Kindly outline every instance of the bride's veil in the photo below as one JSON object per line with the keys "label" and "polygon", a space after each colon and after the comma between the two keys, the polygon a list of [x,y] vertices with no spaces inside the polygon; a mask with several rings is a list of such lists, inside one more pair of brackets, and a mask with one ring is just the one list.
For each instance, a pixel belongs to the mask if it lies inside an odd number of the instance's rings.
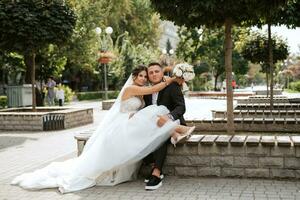
{"label": "bride's veil", "polygon": [[[129,86],[133,84],[133,79],[131,74],[122,88],[118,96],[113,105],[109,110],[102,120],[98,126],[95,131],[90,138],[84,148],[83,153],[90,148],[91,145],[96,141],[98,137],[101,137],[105,135],[102,135],[106,133],[100,130],[103,130],[105,126],[106,128],[110,123],[114,123],[114,120],[119,113],[120,113],[121,99],[125,89]],[[98,120],[97,118],[96,121]]]}

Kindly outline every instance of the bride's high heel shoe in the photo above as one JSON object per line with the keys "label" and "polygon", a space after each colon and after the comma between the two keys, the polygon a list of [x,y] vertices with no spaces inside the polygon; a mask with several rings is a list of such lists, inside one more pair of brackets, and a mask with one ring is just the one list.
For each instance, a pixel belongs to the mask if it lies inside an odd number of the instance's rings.
{"label": "bride's high heel shoe", "polygon": [[183,135],[181,135],[177,137],[176,138],[175,140],[172,136],[171,138],[171,142],[174,146],[175,148],[176,146],[176,144],[181,141],[185,139],[188,139],[191,135],[191,133],[195,130],[195,126],[194,126],[190,128],[189,128],[187,132]]}

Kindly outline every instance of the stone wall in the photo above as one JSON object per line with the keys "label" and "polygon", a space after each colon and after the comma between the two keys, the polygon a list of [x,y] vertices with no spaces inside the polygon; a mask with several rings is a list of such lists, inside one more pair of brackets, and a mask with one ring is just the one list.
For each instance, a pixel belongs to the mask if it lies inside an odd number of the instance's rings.
{"label": "stone wall", "polygon": [[22,110],[18,112],[17,109],[7,109],[1,110],[0,115],[0,130],[16,131],[20,130],[25,131],[44,131],[43,117],[50,114],[52,115],[59,114],[64,116],[64,127],[65,129],[83,125],[93,123],[93,109],[68,108],[59,109],[53,108],[42,107],[38,109],[42,111],[34,112],[30,112],[30,108],[19,108]]}
{"label": "stone wall", "polygon": [[[174,176],[204,177],[208,176],[219,177],[261,178],[285,178],[300,179],[300,136],[290,136],[282,135],[278,136],[244,135],[194,135],[182,144],[180,144],[175,148],[171,145],[168,146],[168,151],[166,160],[163,171],[164,174]],[[75,136],[78,146],[78,155],[80,155],[85,144],[93,131]],[[140,173],[147,176],[151,168],[148,166],[142,166]]]}
{"label": "stone wall", "polygon": [[[234,118],[234,126],[236,131],[253,132],[290,132],[299,133],[300,127],[300,118],[275,118],[277,119],[271,118]],[[189,126],[196,126],[196,131],[202,132],[204,131],[208,132],[219,131],[226,131],[227,123],[226,119],[217,118],[212,120],[185,120]]]}
{"label": "stone wall", "polygon": [[93,123],[93,109],[87,109],[81,110],[75,109],[73,110],[68,111],[70,112],[65,113],[64,126],[66,129],[69,128],[75,127],[77,126],[81,126],[86,124]]}
{"label": "stone wall", "polygon": [[103,100],[102,103],[102,110],[109,110],[111,108],[115,101],[115,99],[110,99],[112,100]]}
{"label": "stone wall", "polygon": [[25,130],[42,131],[43,129],[43,123],[42,118],[43,114],[31,114],[27,113],[23,114],[17,113],[0,113],[0,130],[16,130],[16,131],[20,130]]}
{"label": "stone wall", "polygon": [[201,177],[205,176],[228,177],[259,178],[300,178],[300,147],[294,145],[280,146],[275,141],[273,146],[264,145],[260,142],[253,146],[253,144],[241,143],[243,145],[236,146],[229,143],[226,145],[217,144],[215,141],[211,144],[205,144],[200,141],[193,143],[186,143],[176,148],[169,146],[164,172],[169,175],[180,176],[184,176]]}

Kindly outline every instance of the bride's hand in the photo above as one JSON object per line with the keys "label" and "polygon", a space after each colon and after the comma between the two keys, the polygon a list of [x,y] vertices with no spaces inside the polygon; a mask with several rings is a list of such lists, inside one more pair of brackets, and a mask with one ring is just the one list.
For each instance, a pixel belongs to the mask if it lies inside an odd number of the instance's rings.
{"label": "bride's hand", "polygon": [[175,78],[171,81],[176,82],[180,85],[182,85],[184,83],[184,79],[182,78],[176,77],[172,77]]}
{"label": "bride's hand", "polygon": [[168,85],[173,82],[177,82],[180,86],[181,85],[184,83],[184,79],[182,78],[177,77],[173,76],[173,77],[164,76],[164,79],[167,84]]}
{"label": "bride's hand", "polygon": [[172,77],[164,76],[164,80],[167,84],[168,85],[176,80],[176,77]]}

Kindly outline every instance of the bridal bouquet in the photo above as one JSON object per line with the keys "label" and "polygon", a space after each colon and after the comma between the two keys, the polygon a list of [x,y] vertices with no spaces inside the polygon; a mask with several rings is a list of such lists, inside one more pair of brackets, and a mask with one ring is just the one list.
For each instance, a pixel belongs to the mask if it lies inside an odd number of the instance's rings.
{"label": "bridal bouquet", "polygon": [[193,71],[193,66],[188,64],[189,63],[180,63],[176,65],[175,66],[173,70],[173,75],[175,75],[177,77],[182,78],[187,82],[192,80],[195,76],[194,69]]}
{"label": "bridal bouquet", "polygon": [[173,75],[177,76],[176,77],[182,78],[186,81],[182,84],[182,91],[184,94],[188,92],[190,90],[185,82],[191,81],[195,76],[194,69],[193,71],[193,66],[192,66],[187,63],[180,63],[176,65],[175,66],[173,70]]}

